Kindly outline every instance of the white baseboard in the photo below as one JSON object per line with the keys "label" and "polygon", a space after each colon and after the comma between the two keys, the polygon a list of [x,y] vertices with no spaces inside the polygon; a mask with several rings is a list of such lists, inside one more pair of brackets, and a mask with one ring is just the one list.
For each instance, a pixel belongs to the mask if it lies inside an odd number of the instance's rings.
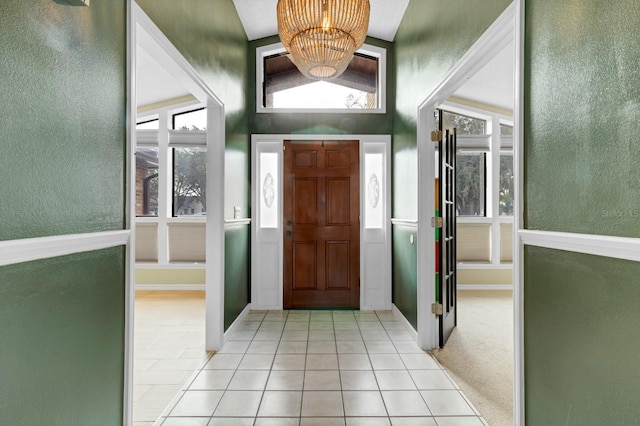
{"label": "white baseboard", "polygon": [[205,284],[135,284],[135,290],[150,290],[173,291],[193,291],[198,290],[205,291]]}
{"label": "white baseboard", "polygon": [[248,303],[246,307],[243,310],[224,333],[224,343],[225,341],[225,344],[229,337],[235,330],[244,319],[251,310],[251,303]]}
{"label": "white baseboard", "polygon": [[457,289],[460,290],[513,290],[513,284],[457,284]]}
{"label": "white baseboard", "polygon": [[410,323],[396,306],[394,303],[392,306],[392,311],[396,317],[400,322],[404,324],[407,330],[417,342],[418,336],[417,332]]}

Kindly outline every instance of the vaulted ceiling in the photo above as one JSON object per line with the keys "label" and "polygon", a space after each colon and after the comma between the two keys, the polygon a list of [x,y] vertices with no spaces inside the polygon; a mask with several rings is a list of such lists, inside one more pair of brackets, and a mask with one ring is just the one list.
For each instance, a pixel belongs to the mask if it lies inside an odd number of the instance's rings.
{"label": "vaulted ceiling", "polygon": [[[511,45],[468,80],[466,84],[456,92],[455,96],[509,110],[513,109],[513,46]],[[166,71],[143,50],[137,57],[138,91],[138,105],[148,105],[188,94]],[[277,34],[276,8],[277,0],[232,0],[235,6],[249,40],[253,40]],[[410,0],[370,0],[371,14],[368,35],[387,41],[393,41]]]}
{"label": "vaulted ceiling", "polygon": [[[277,23],[276,12],[277,0],[232,0],[235,6],[249,40],[253,40],[277,34]],[[368,35],[377,38],[388,41],[393,41],[396,33],[410,0],[369,0],[371,9]]]}

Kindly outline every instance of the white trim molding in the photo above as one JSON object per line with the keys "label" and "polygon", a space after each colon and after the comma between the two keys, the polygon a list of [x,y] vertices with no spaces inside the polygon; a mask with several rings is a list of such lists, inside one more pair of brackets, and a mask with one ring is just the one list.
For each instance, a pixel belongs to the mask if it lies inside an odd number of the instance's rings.
{"label": "white trim molding", "polygon": [[392,304],[392,311],[398,320],[400,322],[404,325],[406,329],[413,338],[417,341],[418,337],[418,333],[417,332],[406,318],[402,313],[396,306],[395,304]]}
{"label": "white trim molding", "polygon": [[241,313],[240,313],[229,327],[224,333],[224,342],[226,343],[231,335],[239,326],[244,320],[248,313],[252,310],[251,303],[248,303]]}
{"label": "white trim molding", "polygon": [[518,235],[523,245],[533,246],[567,251],[613,258],[635,261],[640,261],[640,238],[635,238],[582,234],[559,232],[524,230],[519,230]]}
{"label": "white trim molding", "polygon": [[205,291],[206,289],[205,284],[136,284],[135,289],[136,291],[140,290],[149,291]]}
{"label": "white trim molding", "polygon": [[525,426],[525,372],[524,337],[524,251],[518,235],[523,228],[524,198],[524,122],[524,86],[525,0],[514,0],[515,18],[514,54],[515,62],[514,87],[515,100],[514,107],[514,133],[513,148],[514,170],[514,185],[515,191],[513,204],[514,208],[513,249],[513,277],[514,291],[513,295],[514,311],[514,405],[514,426]]}
{"label": "white trim molding", "polygon": [[513,290],[514,286],[511,284],[457,284],[457,290],[463,290],[461,291],[472,290],[484,291],[501,290]]}
{"label": "white trim molding", "polygon": [[41,237],[15,240],[0,241],[0,266],[3,266],[79,253],[98,250],[129,244],[131,230],[114,231]]}

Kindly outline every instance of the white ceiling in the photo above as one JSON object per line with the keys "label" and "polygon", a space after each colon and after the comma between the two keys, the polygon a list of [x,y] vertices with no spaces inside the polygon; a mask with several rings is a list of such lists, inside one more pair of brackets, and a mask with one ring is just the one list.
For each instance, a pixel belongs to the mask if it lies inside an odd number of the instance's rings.
{"label": "white ceiling", "polygon": [[[277,34],[277,25],[276,12],[277,0],[233,0],[234,4],[239,15],[249,41]],[[368,35],[377,38],[388,41],[393,40],[410,0],[369,0],[371,9]]]}
{"label": "white ceiling", "polygon": [[190,94],[185,88],[150,55],[144,50],[142,46],[138,45],[136,51],[136,88],[137,106],[144,106],[188,95]]}
{"label": "white ceiling", "polygon": [[462,87],[455,92],[453,96],[464,99],[477,102],[512,111],[514,107],[513,103],[514,101],[513,91],[514,87],[514,44],[510,43],[486,65],[477,72],[471,77],[467,81]]}

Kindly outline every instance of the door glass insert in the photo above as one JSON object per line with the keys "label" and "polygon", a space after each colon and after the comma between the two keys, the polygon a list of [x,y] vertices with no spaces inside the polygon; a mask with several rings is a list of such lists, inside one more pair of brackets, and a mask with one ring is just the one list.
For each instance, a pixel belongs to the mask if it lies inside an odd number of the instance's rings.
{"label": "door glass insert", "polygon": [[365,190],[366,194],[365,203],[365,228],[370,229],[379,229],[383,228],[383,209],[384,189],[383,184],[384,180],[383,173],[383,155],[379,153],[367,153],[365,156]]}
{"label": "door glass insert", "polygon": [[277,184],[279,180],[278,165],[278,153],[260,153],[259,163],[260,177],[260,183],[259,192],[260,203],[259,226],[262,228],[278,228],[278,206],[279,202],[278,197]]}

